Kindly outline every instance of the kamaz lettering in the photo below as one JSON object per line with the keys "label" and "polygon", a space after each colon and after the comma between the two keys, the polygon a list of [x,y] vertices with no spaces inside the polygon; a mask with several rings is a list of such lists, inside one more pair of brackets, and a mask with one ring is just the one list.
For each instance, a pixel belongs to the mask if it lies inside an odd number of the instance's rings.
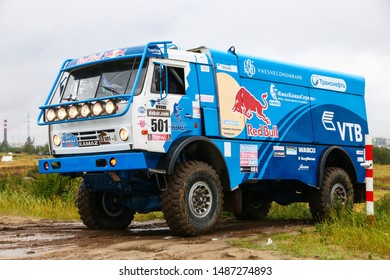
{"label": "kamaz lettering", "polygon": [[109,50],[65,61],[44,104],[40,108],[38,124],[47,126],[49,142],[52,157],[39,160],[39,172],[44,173],[58,173],[72,178],[80,176],[81,181],[76,202],[82,222],[90,229],[123,229],[129,226],[135,214],[162,211],[168,225],[174,234],[182,236],[194,236],[213,232],[222,210],[232,212],[237,219],[260,220],[267,215],[273,201],[285,205],[296,202],[308,202],[314,221],[326,218],[334,206],[351,209],[353,203],[364,200],[365,170],[360,164],[364,161],[363,137],[368,131],[364,94],[365,82],[362,77],[275,61],[236,53],[234,46],[225,52],[202,47],[183,51],[169,41],[151,42],[146,45]]}

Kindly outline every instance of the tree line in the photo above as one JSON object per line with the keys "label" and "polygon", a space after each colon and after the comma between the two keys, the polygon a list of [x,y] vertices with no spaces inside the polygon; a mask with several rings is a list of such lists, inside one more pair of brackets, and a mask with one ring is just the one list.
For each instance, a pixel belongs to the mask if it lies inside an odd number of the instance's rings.
{"label": "tree line", "polygon": [[0,146],[0,152],[5,153],[11,152],[14,153],[21,153],[21,152],[29,154],[49,154],[49,148],[48,144],[42,145],[34,145],[34,141],[35,140],[30,137],[28,137],[25,143],[20,147],[12,147],[5,141],[4,140]]}
{"label": "tree line", "polygon": [[[15,153],[22,152],[30,154],[49,154],[49,148],[48,144],[43,145],[39,146],[34,145],[34,140],[29,137],[28,137],[26,141],[22,147],[12,147],[8,145],[8,143],[3,142],[0,146],[0,152],[13,152]],[[373,154],[374,164],[390,164],[390,149],[382,147],[375,147],[374,145],[373,150]]]}

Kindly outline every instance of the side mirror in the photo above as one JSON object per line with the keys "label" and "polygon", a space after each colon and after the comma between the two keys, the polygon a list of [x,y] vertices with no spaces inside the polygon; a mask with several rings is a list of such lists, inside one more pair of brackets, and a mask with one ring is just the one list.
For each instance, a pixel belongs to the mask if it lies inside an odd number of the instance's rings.
{"label": "side mirror", "polygon": [[158,73],[155,73],[156,80],[155,81],[156,85],[156,89],[158,89],[160,94],[160,99],[157,101],[160,101],[164,99],[168,96],[168,78],[168,67],[162,63],[154,62],[155,65],[159,65],[159,68]]}

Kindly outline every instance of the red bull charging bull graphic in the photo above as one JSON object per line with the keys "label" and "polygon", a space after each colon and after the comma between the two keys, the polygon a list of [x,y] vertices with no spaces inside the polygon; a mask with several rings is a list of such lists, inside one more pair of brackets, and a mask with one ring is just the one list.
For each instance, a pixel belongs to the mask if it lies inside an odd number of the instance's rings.
{"label": "red bull charging bull graphic", "polygon": [[233,112],[241,113],[247,120],[251,120],[255,116],[266,125],[260,123],[257,127],[251,124],[250,123],[246,124],[247,133],[249,137],[263,137],[278,138],[278,129],[276,125],[271,127],[271,120],[266,116],[265,112],[268,108],[268,100],[267,102],[268,93],[266,92],[261,94],[261,101],[259,100],[253,95],[244,87],[241,87],[237,93],[235,99],[235,103],[232,109]]}

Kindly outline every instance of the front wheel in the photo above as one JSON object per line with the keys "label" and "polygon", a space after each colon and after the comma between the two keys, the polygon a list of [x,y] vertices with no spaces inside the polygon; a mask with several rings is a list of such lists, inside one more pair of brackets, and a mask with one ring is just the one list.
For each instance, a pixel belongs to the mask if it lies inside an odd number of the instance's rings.
{"label": "front wheel", "polygon": [[328,218],[332,210],[340,211],[345,210],[351,210],[353,206],[353,187],[352,182],[348,174],[344,169],[336,167],[328,167],[325,169],[323,183],[320,190],[315,190],[311,195],[309,203],[310,208],[312,216],[316,221],[320,221],[326,218]]}
{"label": "front wheel", "polygon": [[166,191],[162,192],[162,211],[169,227],[175,234],[183,236],[195,236],[208,233],[214,230],[215,225],[218,219],[222,208],[223,198],[221,183],[219,177],[213,168],[204,162],[194,161],[190,161],[179,165],[175,168],[174,172],[168,179],[168,186]]}
{"label": "front wheel", "polygon": [[134,217],[135,212],[131,209],[127,208],[120,204],[120,196],[113,193],[100,191],[94,191],[87,188],[82,184],[79,190],[76,203],[80,217],[83,222],[88,228],[95,229],[124,229],[130,224]]}

